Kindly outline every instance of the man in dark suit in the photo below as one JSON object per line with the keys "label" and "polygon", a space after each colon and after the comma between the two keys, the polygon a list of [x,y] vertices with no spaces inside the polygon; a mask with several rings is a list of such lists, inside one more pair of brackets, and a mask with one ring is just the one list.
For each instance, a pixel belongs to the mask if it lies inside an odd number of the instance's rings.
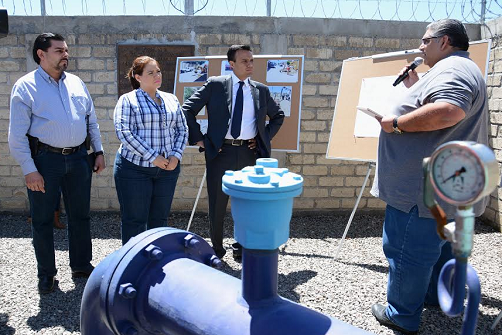
{"label": "man in dark suit", "polygon": [[[253,72],[253,55],[251,49],[248,45],[233,45],[228,49],[227,56],[233,71],[232,75],[212,77],[195,93],[182,106],[189,128],[189,145],[198,145],[205,154],[207,174],[207,185],[209,205],[210,235],[213,247],[217,256],[221,258],[225,255],[226,251],[223,245],[223,223],[228,201],[228,196],[222,192],[222,177],[226,170],[239,170],[247,166],[255,165],[256,158],[265,157],[270,157],[271,149],[270,140],[279,130],[284,120],[284,113],[273,99],[267,86],[249,79]],[[200,130],[200,126],[196,121],[196,116],[205,105],[207,109],[208,119],[207,133],[203,135]],[[233,243],[234,258],[240,258],[241,250],[239,243]],[[266,116],[270,117],[269,122],[266,126]]]}

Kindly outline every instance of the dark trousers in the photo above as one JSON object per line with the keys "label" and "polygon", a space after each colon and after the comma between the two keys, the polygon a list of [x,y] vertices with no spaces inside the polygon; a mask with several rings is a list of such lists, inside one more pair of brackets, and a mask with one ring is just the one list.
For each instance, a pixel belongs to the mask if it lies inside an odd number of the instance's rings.
{"label": "dark trousers", "polygon": [[130,162],[117,153],[114,168],[114,176],[121,214],[121,229],[122,243],[125,244],[131,238],[148,229],[163,227],[167,227],[172,202],[178,177],[180,173],[180,163],[174,170],[170,171],[164,170],[157,167],[142,167]]}
{"label": "dark trousers", "polygon": [[34,158],[38,172],[44,177],[45,193],[28,190],[32,223],[33,244],[38,266],[38,276],[54,276],[57,272],[55,261],[53,230],[54,210],[60,196],[60,190],[62,191],[64,203],[68,221],[68,233],[70,266],[73,271],[88,271],[92,266],[90,262],[92,258],[92,249],[90,229],[90,194],[92,173],[86,158],[87,154],[84,146],[81,150],[69,155],[64,155],[41,149]]}
{"label": "dark trousers", "polygon": [[255,150],[249,149],[247,145],[239,146],[235,146],[224,144],[221,150],[215,158],[206,162],[207,176],[207,184],[210,226],[210,236],[214,250],[223,250],[223,224],[229,197],[222,190],[222,178],[226,170],[238,171],[247,166],[254,166],[256,162],[256,157]]}

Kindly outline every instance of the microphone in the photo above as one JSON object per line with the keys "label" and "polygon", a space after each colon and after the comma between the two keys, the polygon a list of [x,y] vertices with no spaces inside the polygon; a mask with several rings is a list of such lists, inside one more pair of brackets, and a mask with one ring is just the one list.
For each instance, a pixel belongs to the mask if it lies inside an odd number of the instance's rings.
{"label": "microphone", "polygon": [[397,78],[393,84],[393,86],[397,86],[399,84],[405,79],[409,76],[409,71],[413,70],[421,64],[422,64],[424,60],[420,57],[416,57],[412,64],[408,66],[406,71]]}

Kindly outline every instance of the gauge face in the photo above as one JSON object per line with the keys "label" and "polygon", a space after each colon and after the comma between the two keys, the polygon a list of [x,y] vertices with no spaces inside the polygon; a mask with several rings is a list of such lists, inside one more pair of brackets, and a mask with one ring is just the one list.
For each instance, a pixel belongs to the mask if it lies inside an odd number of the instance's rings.
{"label": "gauge face", "polygon": [[475,199],[484,190],[485,181],[484,170],[476,156],[469,150],[461,146],[452,146],[445,148],[438,153],[433,162],[432,169],[432,174],[435,186],[444,199],[450,203],[459,204],[466,203]]}

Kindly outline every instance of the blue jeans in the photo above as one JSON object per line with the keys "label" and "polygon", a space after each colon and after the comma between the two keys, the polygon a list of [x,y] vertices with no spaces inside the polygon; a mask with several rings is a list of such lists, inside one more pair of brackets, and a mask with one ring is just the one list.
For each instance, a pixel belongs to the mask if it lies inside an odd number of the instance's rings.
{"label": "blue jeans", "polygon": [[433,304],[437,302],[437,276],[433,276],[433,273],[439,273],[444,263],[452,257],[450,244],[441,239],[436,232],[436,219],[418,217],[418,209],[415,205],[408,214],[387,205],[383,233],[383,249],[389,263],[387,294],[388,306],[386,310],[387,316],[396,324],[410,331],[418,330],[425,300]]}
{"label": "blue jeans", "polygon": [[167,226],[167,220],[169,215],[177,181],[180,171],[180,163],[174,170],[170,171],[164,170],[157,167],[142,167],[130,162],[124,158],[117,151],[114,167],[114,175],[117,194],[120,205],[121,217],[121,229],[122,243],[124,244],[131,238],[148,229]]}
{"label": "blue jeans", "polygon": [[83,146],[81,150],[67,156],[41,149],[34,158],[37,169],[44,179],[45,193],[28,190],[30,205],[30,212],[32,219],[32,228],[33,244],[38,266],[38,276],[55,276],[57,272],[55,261],[53,230],[54,210],[62,191],[68,222],[68,233],[70,266],[73,271],[87,271],[91,269],[92,249],[90,229],[90,194],[92,173],[86,158],[87,152]]}

